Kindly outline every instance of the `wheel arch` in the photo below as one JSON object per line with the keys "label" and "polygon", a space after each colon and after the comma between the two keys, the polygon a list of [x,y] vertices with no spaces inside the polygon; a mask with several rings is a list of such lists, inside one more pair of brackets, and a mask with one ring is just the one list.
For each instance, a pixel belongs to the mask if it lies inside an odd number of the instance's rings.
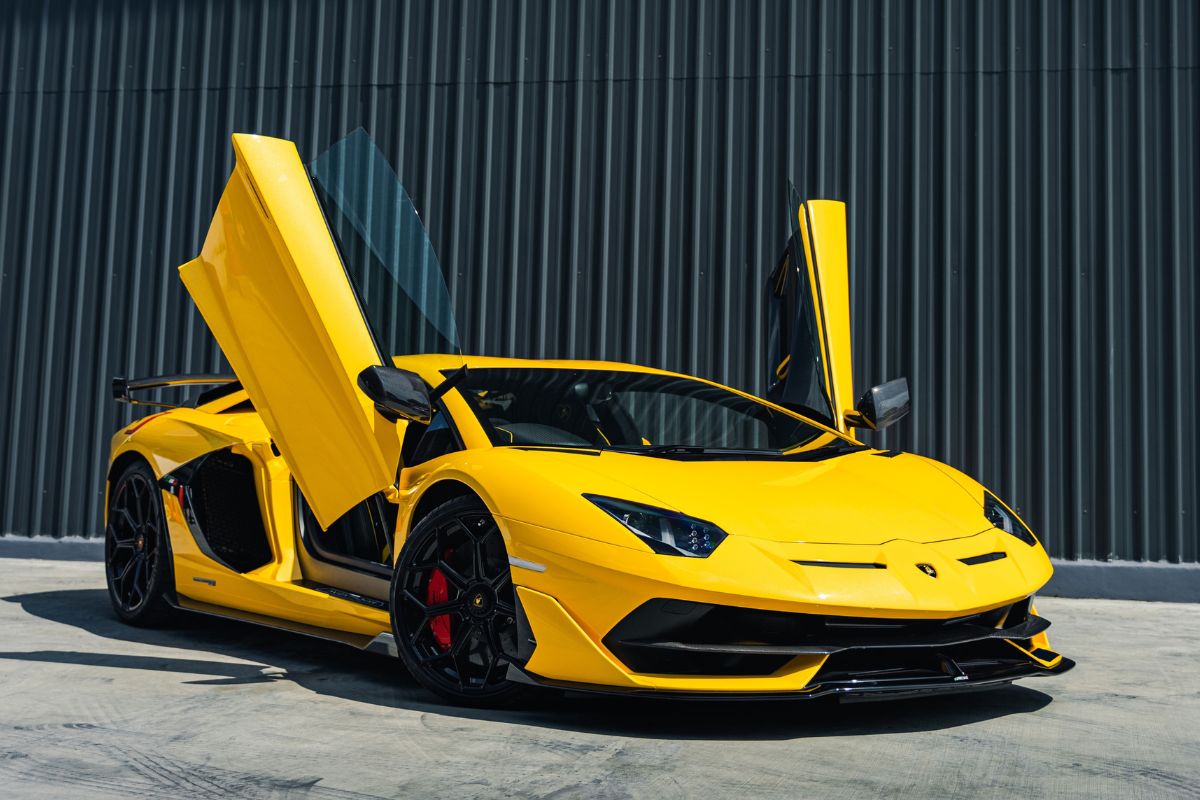
{"label": "wheel arch", "polygon": [[116,478],[133,463],[140,462],[147,464],[153,471],[154,467],[150,462],[142,453],[135,449],[129,449],[122,452],[114,458],[109,468],[106,479],[110,486]]}
{"label": "wheel arch", "polygon": [[160,477],[151,460],[144,454],[135,448],[130,447],[117,454],[111,461],[105,479],[105,491],[104,506],[105,524],[107,524],[108,513],[110,498],[114,482],[130,465],[140,462],[146,464],[155,476]]}
{"label": "wheel arch", "polygon": [[436,480],[421,493],[407,521],[405,528],[405,539],[420,521],[438,507],[451,500],[461,497],[475,497],[491,510],[491,506],[476,487],[470,485],[457,477],[449,476]]}

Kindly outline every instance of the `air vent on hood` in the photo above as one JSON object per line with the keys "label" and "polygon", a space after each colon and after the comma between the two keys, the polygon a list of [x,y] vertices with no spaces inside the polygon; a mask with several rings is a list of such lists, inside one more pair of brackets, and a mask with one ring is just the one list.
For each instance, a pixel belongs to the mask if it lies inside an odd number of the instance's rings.
{"label": "air vent on hood", "polygon": [[967,565],[975,565],[1003,559],[1007,556],[1006,552],[993,552],[975,556],[958,559],[963,563]]}
{"label": "air vent on hood", "polygon": [[863,562],[848,562],[826,561],[802,560],[795,560],[794,563],[804,566],[856,569],[886,569],[886,565],[881,563]]}

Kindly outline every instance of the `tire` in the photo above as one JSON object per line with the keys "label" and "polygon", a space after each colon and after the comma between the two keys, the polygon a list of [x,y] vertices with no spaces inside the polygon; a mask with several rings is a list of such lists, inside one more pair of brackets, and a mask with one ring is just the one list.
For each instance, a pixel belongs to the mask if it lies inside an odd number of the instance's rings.
{"label": "tire", "polygon": [[155,475],[144,461],[139,460],[128,465],[113,481],[109,496],[108,523],[105,533],[105,571],[109,597],[115,612],[122,621],[135,626],[154,627],[168,623],[175,614],[165,596],[173,587],[173,566],[161,494]]}
{"label": "tire", "polygon": [[515,595],[503,537],[486,507],[475,497],[458,497],[437,507],[416,525],[399,554],[391,585],[392,627],[399,655],[412,676],[427,689],[453,704],[480,707],[511,707],[531,700],[536,688],[505,680],[508,660],[504,652],[516,650]]}

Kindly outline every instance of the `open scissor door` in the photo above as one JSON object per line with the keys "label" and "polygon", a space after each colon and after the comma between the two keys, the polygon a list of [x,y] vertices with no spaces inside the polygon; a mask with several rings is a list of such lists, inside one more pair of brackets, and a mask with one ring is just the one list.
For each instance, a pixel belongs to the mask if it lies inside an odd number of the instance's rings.
{"label": "open scissor door", "polygon": [[327,527],[348,509],[394,482],[400,446],[396,425],[384,419],[356,386],[357,375],[367,366],[385,364],[339,255],[305,169],[292,142],[260,136],[234,134],[236,166],[223,193],[200,256],[179,268],[185,285],[269,431],[321,525]]}
{"label": "open scissor door", "polygon": [[843,431],[848,430],[847,413],[853,411],[853,397],[849,295],[848,251],[845,205],[836,201],[812,200],[802,203],[794,198],[791,204],[794,227],[785,252],[768,281],[769,330],[768,353],[770,374],[769,398]]}

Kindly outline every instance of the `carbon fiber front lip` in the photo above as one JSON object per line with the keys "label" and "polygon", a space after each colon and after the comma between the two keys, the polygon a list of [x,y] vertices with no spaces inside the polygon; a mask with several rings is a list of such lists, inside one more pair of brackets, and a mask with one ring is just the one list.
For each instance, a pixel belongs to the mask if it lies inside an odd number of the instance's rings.
{"label": "carbon fiber front lip", "polygon": [[568,691],[602,695],[702,701],[791,701],[808,700],[824,697],[835,697],[842,702],[868,702],[987,690],[1000,687],[1019,679],[1060,675],[1074,668],[1076,662],[1064,656],[1057,666],[1045,668],[1031,662],[972,678],[942,678],[889,682],[883,681],[842,681],[825,683],[790,692],[705,692],[661,690],[584,684],[546,679],[510,663],[507,678],[511,681]]}

